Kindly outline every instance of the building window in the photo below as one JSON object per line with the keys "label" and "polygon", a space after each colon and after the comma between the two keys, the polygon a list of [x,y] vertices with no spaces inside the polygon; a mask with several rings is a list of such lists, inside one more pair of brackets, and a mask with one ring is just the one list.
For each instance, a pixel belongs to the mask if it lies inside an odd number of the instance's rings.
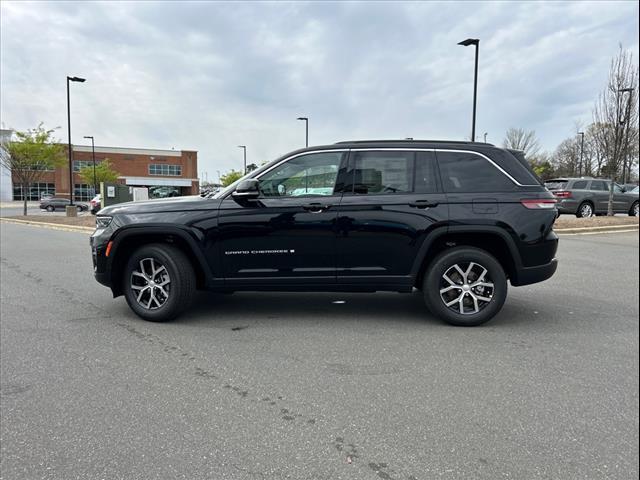
{"label": "building window", "polygon": [[[82,168],[89,167],[93,167],[93,160],[75,160],[77,161],[73,161],[73,171],[75,172],[79,172]],[[101,160],[96,159],[96,165],[98,165],[101,161]]]}
{"label": "building window", "polygon": [[[27,194],[27,200],[32,201],[39,201],[43,196],[48,195],[55,195],[55,183],[35,183],[28,187]],[[24,198],[22,186],[15,184],[13,186],[13,200],[24,200]]]}
{"label": "building window", "polygon": [[87,201],[92,199],[95,195],[95,191],[93,185],[85,184],[74,184],[74,199],[83,201]]}
{"label": "building window", "polygon": [[149,175],[168,176],[181,176],[181,165],[154,164],[149,164]]}
{"label": "building window", "polygon": [[51,166],[43,165],[34,164],[36,165],[31,165],[29,168],[29,170],[36,171],[52,171],[56,170]]}

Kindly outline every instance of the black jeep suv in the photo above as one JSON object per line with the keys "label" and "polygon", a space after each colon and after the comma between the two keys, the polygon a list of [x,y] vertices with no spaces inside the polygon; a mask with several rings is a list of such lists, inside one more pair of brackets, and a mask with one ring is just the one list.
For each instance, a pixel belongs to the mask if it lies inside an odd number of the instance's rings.
{"label": "black jeep suv", "polygon": [[187,308],[196,288],[217,291],[323,291],[360,292],[421,290],[431,312],[452,325],[479,325],[500,311],[507,295],[507,278],[514,287],[548,279],[556,270],[557,237],[551,228],[557,215],[554,198],[529,168],[521,152],[510,151],[480,142],[415,141],[353,141],[296,150],[265,165],[210,197],[188,197],[121,204],[101,209],[96,219],[98,227],[90,239],[96,280],[110,287],[115,297],[123,294],[132,310],[145,320],[169,321]]}

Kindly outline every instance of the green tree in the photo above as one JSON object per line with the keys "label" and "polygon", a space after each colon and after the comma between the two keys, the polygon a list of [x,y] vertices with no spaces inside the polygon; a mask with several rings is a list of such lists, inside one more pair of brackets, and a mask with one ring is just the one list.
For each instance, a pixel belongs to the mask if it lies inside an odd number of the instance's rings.
{"label": "green tree", "polygon": [[[111,164],[108,159],[105,159],[100,162],[96,162],[95,171],[95,183],[96,191],[101,182],[116,182],[120,174],[120,173],[113,169]],[[78,174],[84,183],[94,185],[94,168],[92,164],[81,169]]]}
{"label": "green tree", "polygon": [[553,166],[550,161],[546,160],[539,163],[534,164],[533,167],[534,172],[543,180],[547,180],[551,178],[555,175],[555,170]]}
{"label": "green tree", "polygon": [[46,172],[64,164],[65,158],[65,149],[53,139],[54,130],[46,130],[41,122],[36,128],[25,131],[15,131],[16,140],[10,140],[2,144],[2,152],[0,156],[0,163],[10,171],[15,182],[21,186],[24,198],[23,215],[27,216],[27,200],[29,188],[32,184],[40,181]]}
{"label": "green tree", "polygon": [[232,169],[232,170],[222,175],[220,178],[221,183],[223,187],[227,187],[228,186],[239,179],[243,176],[242,172],[238,171]]}

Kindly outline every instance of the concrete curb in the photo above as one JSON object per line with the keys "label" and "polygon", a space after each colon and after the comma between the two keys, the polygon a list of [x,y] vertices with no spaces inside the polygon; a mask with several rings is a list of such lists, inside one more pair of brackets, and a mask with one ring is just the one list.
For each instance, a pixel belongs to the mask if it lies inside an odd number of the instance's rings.
{"label": "concrete curb", "polygon": [[636,223],[637,224],[617,225],[604,226],[582,227],[568,228],[558,229],[554,229],[554,232],[558,234],[576,234],[599,233],[613,233],[620,232],[622,233],[627,232],[638,231],[640,226]]}
{"label": "concrete curb", "polygon": [[0,221],[8,223],[21,224],[36,226],[43,228],[47,228],[57,230],[80,232],[89,233],[93,233],[96,228],[89,227],[51,223],[44,222],[15,219],[0,217]]}

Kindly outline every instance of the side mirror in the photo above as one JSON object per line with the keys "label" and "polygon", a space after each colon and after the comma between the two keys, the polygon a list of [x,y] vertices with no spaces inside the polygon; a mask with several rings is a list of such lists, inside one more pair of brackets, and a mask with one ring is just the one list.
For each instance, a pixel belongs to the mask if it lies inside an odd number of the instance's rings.
{"label": "side mirror", "polygon": [[259,185],[259,181],[256,179],[246,179],[239,183],[232,195],[235,199],[254,199],[258,198],[260,194]]}

